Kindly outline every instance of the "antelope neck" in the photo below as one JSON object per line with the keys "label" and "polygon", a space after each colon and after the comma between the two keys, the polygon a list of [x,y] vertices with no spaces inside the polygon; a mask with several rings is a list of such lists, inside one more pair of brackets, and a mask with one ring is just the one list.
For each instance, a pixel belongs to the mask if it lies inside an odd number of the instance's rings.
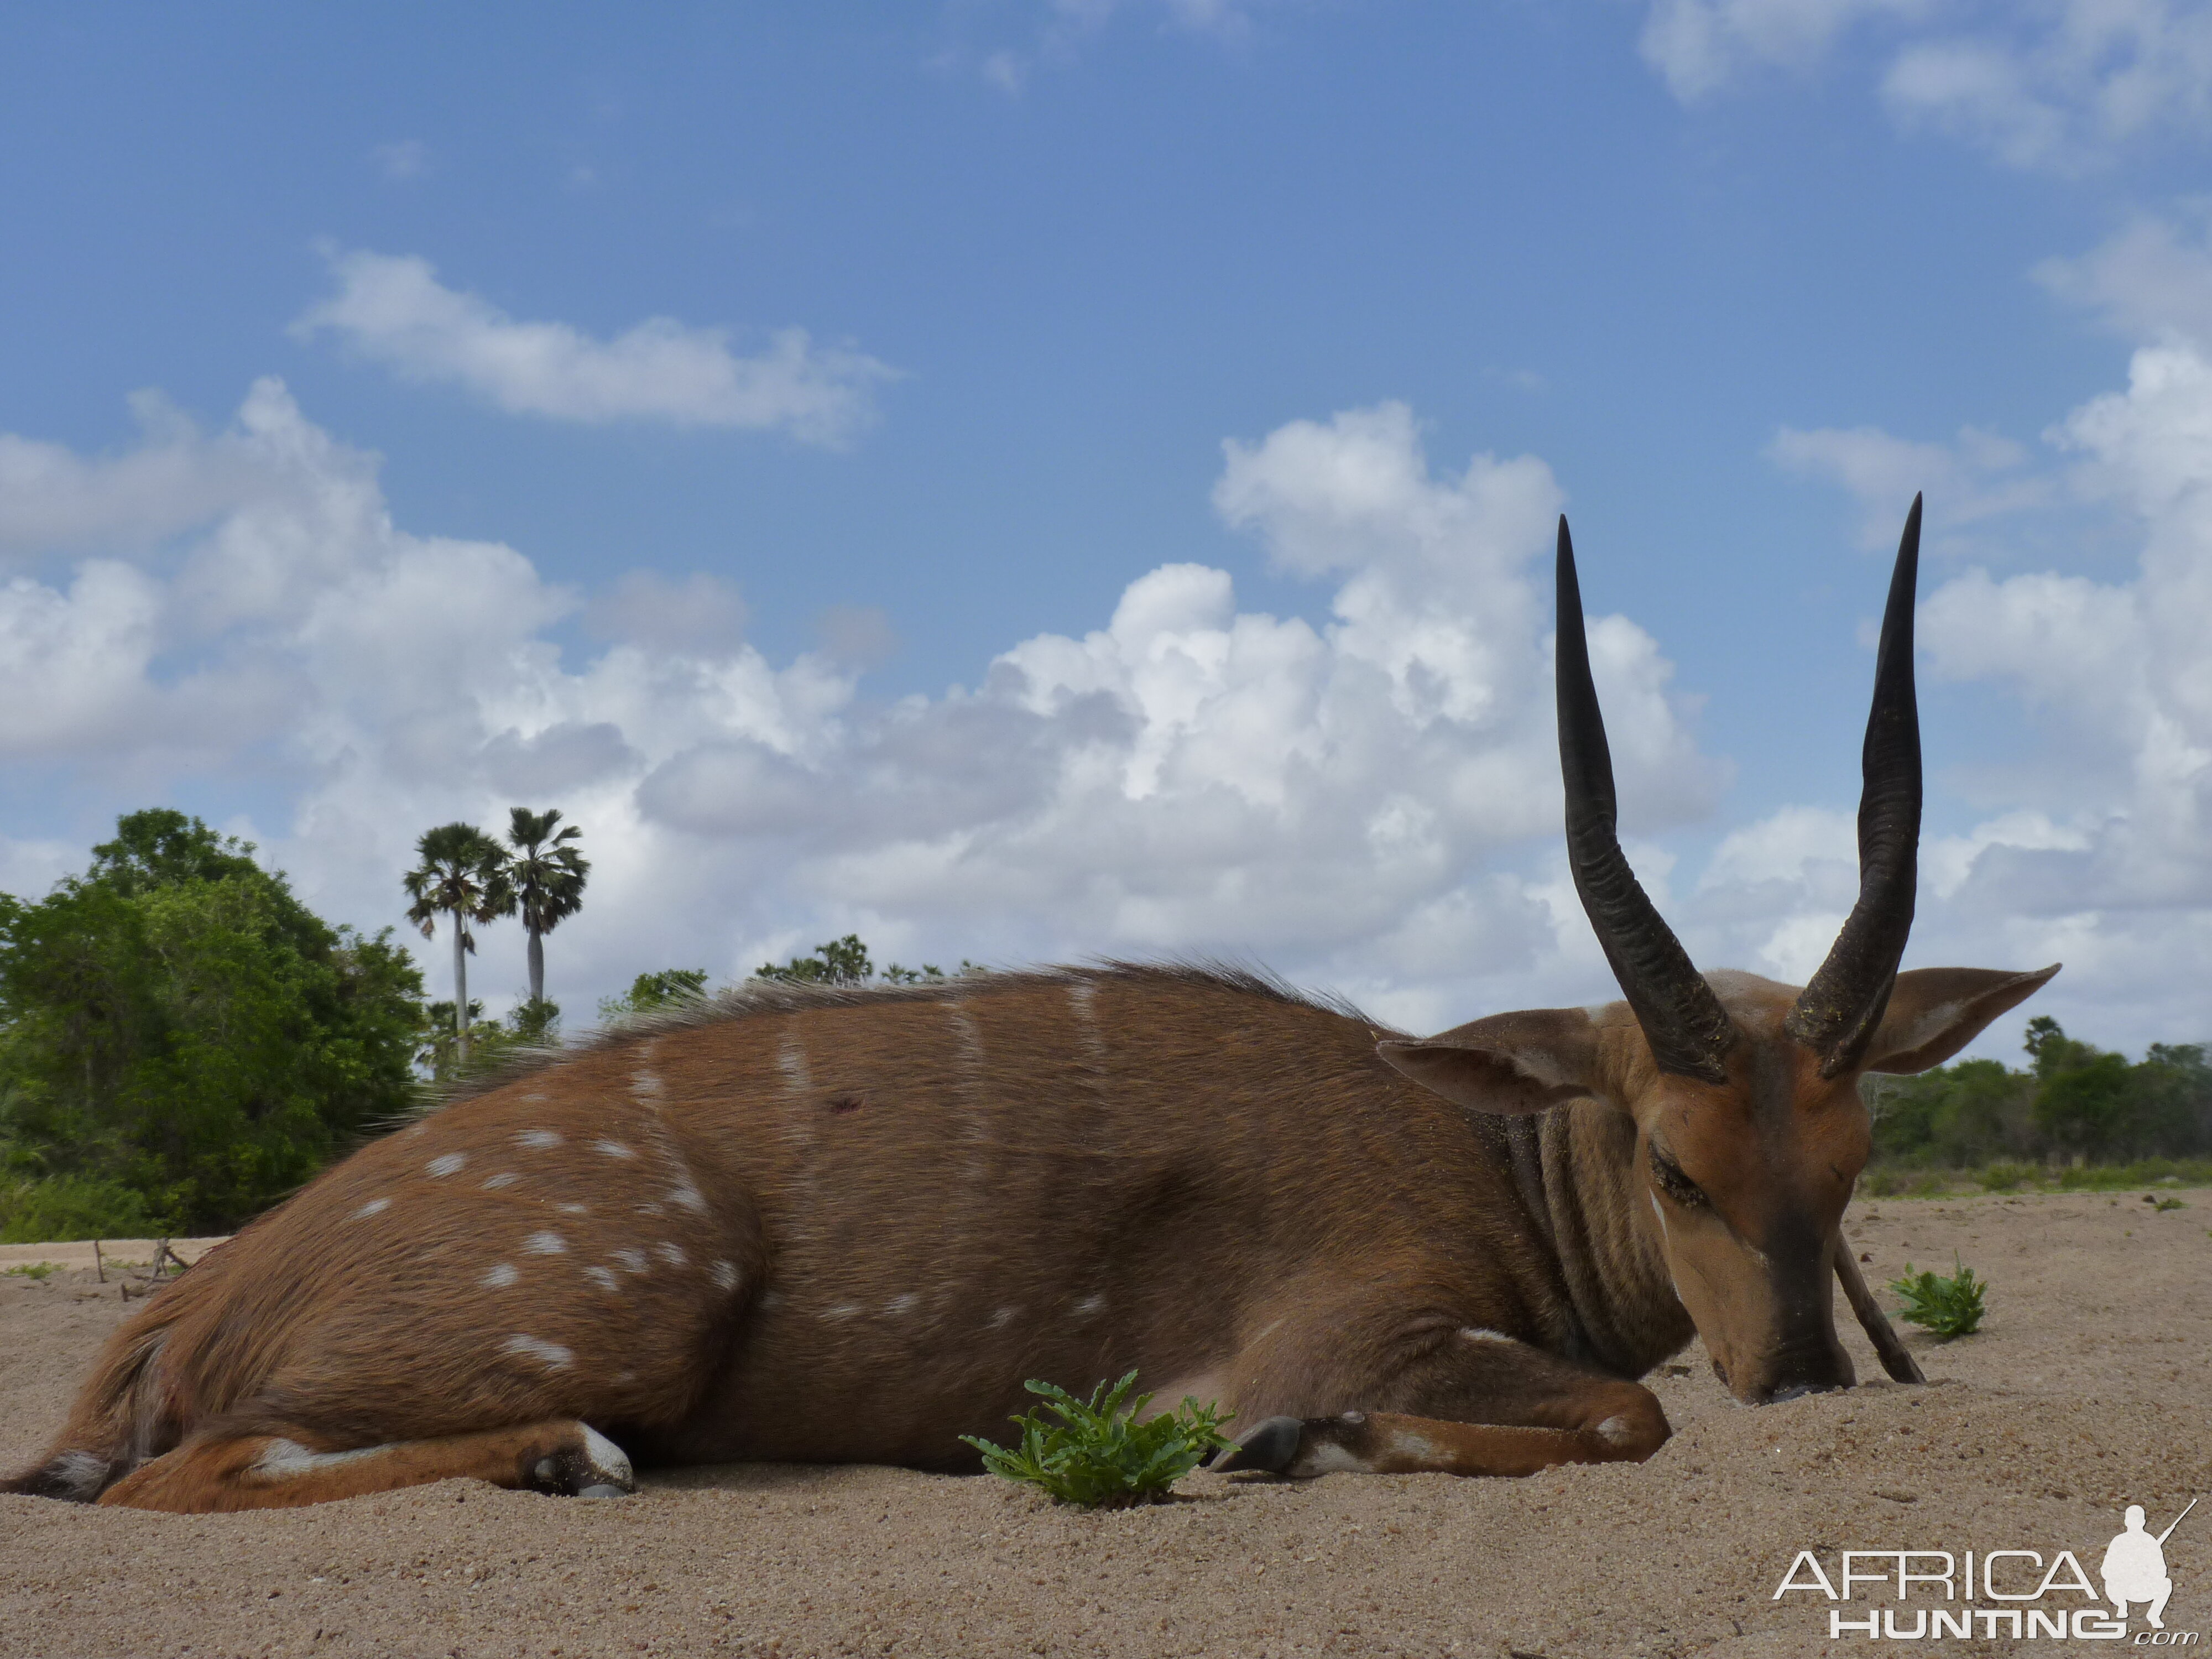
{"label": "antelope neck", "polygon": [[1532,1142],[1540,1167],[1542,1213],[1536,1218],[1548,1231],[1566,1293],[1571,1329],[1567,1357],[1589,1359],[1624,1377],[1638,1377],[1686,1345],[1696,1329],[1674,1290],[1667,1264],[1638,1217],[1639,1193],[1636,1127],[1626,1115],[1592,1100],[1549,1109],[1533,1120]]}

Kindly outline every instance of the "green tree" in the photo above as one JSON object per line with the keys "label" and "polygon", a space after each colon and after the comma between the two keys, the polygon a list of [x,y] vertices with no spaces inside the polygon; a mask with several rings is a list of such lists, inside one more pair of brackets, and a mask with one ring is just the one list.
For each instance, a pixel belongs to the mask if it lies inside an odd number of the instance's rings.
{"label": "green tree", "polygon": [[358,1136],[404,1112],[412,1095],[411,1059],[421,1018],[419,974],[387,932],[370,938],[324,923],[294,896],[283,878],[255,864],[251,845],[216,835],[198,819],[164,809],[125,816],[114,841],[95,848],[91,869],[34,903],[0,896],[0,1169],[16,1183],[0,1194],[0,1237],[85,1227],[99,1220],[197,1229],[230,1228],[300,1183]]}
{"label": "green tree", "polygon": [[2069,1037],[2054,1018],[2041,1015],[2029,1021],[2024,1042],[2037,1080],[2033,1121],[2051,1150],[2083,1162],[2103,1159],[2125,1151],[2140,1138],[2136,1132],[2133,1069],[2124,1056]]}
{"label": "green tree", "polygon": [[[848,934],[839,939],[818,945],[807,957],[794,957],[784,965],[763,964],[752,975],[752,979],[789,983],[861,985],[877,975],[868,948],[857,934]],[[908,985],[945,979],[945,970],[932,963],[912,969],[893,962],[880,970],[883,982],[894,985]],[[979,975],[990,970],[963,957],[959,969],[960,976]]]}
{"label": "green tree", "polygon": [[2138,1132],[2145,1142],[2179,1157],[2212,1151],[2212,1069],[2203,1045],[2153,1044],[2132,1073]]}
{"label": "green tree", "polygon": [[561,826],[562,812],[556,808],[537,813],[518,805],[512,809],[507,845],[513,850],[507,869],[517,908],[527,931],[527,963],[530,1004],[543,1005],[544,969],[542,937],[580,909],[591,865],[574,844],[581,834],[575,825]]}
{"label": "green tree", "polygon": [[602,1021],[609,1024],[629,1016],[704,1000],[708,975],[706,969],[668,969],[637,975],[628,992],[619,997],[602,999],[598,1008]]}
{"label": "green tree", "polygon": [[2030,1155],[2034,1139],[2028,1116],[2034,1090],[2032,1080],[1992,1060],[1961,1061],[1915,1076],[1869,1079],[1875,1157],[1891,1163],[1958,1166]]}
{"label": "green tree", "polygon": [[787,965],[763,964],[753,975],[755,979],[784,982],[851,985],[865,983],[874,973],[868,949],[857,934],[848,934],[841,939],[817,945],[810,956],[793,958]]}
{"label": "green tree", "polygon": [[407,914],[426,939],[433,938],[438,916],[450,917],[453,946],[454,1030],[459,1064],[465,1068],[469,1059],[471,1025],[459,1012],[469,1007],[466,983],[466,957],[476,950],[471,924],[481,924],[513,912],[516,902],[507,872],[507,856],[499,844],[474,826],[457,821],[427,830],[418,842],[418,866],[403,877],[403,884],[412,902]]}

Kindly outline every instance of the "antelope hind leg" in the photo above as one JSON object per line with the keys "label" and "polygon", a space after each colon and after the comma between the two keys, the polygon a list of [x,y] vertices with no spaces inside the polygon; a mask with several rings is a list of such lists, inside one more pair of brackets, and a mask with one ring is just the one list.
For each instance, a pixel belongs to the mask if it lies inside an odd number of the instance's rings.
{"label": "antelope hind leg", "polygon": [[1339,1472],[1389,1473],[1437,1472],[1471,1475],[1520,1476],[1560,1464],[1646,1460],[1668,1438],[1672,1431],[1656,1397],[1641,1385],[1584,1367],[1491,1333],[1469,1329],[1376,1394],[1377,1403],[1395,1408],[1304,1419],[1275,1416],[1260,1424],[1213,1462],[1215,1470],[1262,1469],[1298,1479]]}
{"label": "antelope hind leg", "polygon": [[441,1438],[337,1450],[310,1449],[317,1437],[308,1431],[233,1432],[213,1430],[192,1435],[176,1449],[144,1464],[100,1495],[99,1503],[185,1514],[295,1506],[395,1490],[457,1477],[480,1479],[499,1486],[565,1495],[614,1496],[635,1490],[630,1462],[619,1448],[579,1420],[556,1420]]}

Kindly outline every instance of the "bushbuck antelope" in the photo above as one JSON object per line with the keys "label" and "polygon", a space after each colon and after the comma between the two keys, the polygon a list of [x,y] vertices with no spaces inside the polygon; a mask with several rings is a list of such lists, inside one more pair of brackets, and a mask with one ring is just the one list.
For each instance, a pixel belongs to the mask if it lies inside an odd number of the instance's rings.
{"label": "bushbuck antelope", "polygon": [[553,1059],[368,1146],[204,1259],[112,1337],[53,1447],[9,1490],[188,1512],[295,1504],[462,1475],[562,1493],[628,1490],[631,1463],[789,1459],[974,1467],[957,1434],[996,1432],[1032,1376],[1079,1384],[1137,1367],[1164,1401],[1193,1394],[1234,1406],[1246,1431],[1219,1464],[1307,1477],[1340,1469],[1520,1474],[1562,1462],[1645,1459],[1670,1433],[1656,1398],[1633,1380],[1700,1334],[1727,1388],[1754,1404],[1850,1384],[1829,1291],[1839,1277],[1895,1373],[1914,1374],[1853,1267],[1838,1222],[1869,1146],[1858,1077],[1941,1062],[2054,973],[1898,969],[1912,911],[1921,783],[1911,651],[1918,502],[1913,506],[1889,592],[1864,755],[1861,896],[1826,963],[1802,991],[1737,972],[1701,976],[1639,887],[1616,842],[1613,784],[1565,520],[1559,534],[1558,702],[1572,872],[1625,1001],[1495,1015],[1419,1042],[1253,975],[1187,966],[1111,966],[1004,974],[895,989],[752,988]]}

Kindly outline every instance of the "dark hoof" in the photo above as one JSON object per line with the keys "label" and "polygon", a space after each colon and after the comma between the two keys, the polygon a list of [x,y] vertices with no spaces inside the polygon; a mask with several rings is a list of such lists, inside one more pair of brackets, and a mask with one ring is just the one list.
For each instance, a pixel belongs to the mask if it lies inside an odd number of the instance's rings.
{"label": "dark hoof", "polygon": [[635,1486],[631,1462],[618,1446],[585,1425],[580,1425],[581,1443],[541,1455],[526,1466],[519,1483],[523,1488],[556,1496],[624,1495]]}
{"label": "dark hoof", "polygon": [[1211,1468],[1217,1473],[1253,1469],[1279,1474],[1289,1467],[1299,1451],[1304,1425],[1299,1419],[1282,1416],[1266,1419],[1217,1456]]}

